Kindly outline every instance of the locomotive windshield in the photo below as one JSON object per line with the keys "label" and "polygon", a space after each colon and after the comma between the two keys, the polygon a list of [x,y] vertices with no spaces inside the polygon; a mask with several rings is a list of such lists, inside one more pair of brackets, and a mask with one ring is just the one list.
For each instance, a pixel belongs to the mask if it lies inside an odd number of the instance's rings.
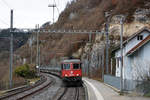
{"label": "locomotive windshield", "polygon": [[70,64],[64,64],[64,68],[62,69],[70,69]]}
{"label": "locomotive windshield", "polygon": [[73,64],[73,69],[80,69],[80,64]]}

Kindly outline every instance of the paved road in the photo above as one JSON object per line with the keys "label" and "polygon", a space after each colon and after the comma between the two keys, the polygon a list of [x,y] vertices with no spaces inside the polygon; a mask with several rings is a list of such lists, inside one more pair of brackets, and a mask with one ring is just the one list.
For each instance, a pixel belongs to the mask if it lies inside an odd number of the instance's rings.
{"label": "paved road", "polygon": [[89,97],[88,95],[89,100],[150,100],[150,98],[140,97],[126,96],[121,96],[111,88],[98,81],[86,78],[83,78],[83,80],[86,86],[87,86],[88,93]]}

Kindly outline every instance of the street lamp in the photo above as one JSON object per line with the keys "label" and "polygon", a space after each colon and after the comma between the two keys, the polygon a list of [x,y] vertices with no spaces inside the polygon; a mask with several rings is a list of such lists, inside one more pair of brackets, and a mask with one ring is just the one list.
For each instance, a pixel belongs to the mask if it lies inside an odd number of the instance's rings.
{"label": "street lamp", "polygon": [[38,65],[36,66],[37,72],[37,76],[41,75],[40,74],[40,69]]}

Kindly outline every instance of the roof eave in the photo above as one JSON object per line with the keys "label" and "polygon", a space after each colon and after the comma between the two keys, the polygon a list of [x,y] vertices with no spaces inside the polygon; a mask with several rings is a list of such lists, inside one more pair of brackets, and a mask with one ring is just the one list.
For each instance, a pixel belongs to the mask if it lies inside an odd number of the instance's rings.
{"label": "roof eave", "polygon": [[130,56],[139,49],[143,46],[148,42],[150,41],[150,39],[146,41],[136,49],[130,53],[125,54],[128,56]]}

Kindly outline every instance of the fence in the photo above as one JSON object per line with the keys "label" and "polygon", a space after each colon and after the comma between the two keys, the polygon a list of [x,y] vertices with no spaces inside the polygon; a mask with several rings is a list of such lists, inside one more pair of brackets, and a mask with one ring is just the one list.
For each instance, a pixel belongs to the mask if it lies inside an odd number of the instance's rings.
{"label": "fence", "polygon": [[104,75],[104,83],[108,84],[120,90],[120,79],[121,78],[117,77],[110,75]]}
{"label": "fence", "polygon": [[124,82],[124,91],[135,91],[139,93],[144,93],[144,94],[150,91],[150,81],[142,80],[144,81],[133,80],[129,80],[125,79]]}
{"label": "fence", "polygon": [[[124,83],[123,86],[123,90],[126,91],[135,91],[141,93],[147,93],[150,89],[150,81],[144,81],[130,80],[124,79],[123,82]],[[120,89],[120,79],[121,78],[110,75],[104,75],[104,83],[108,84],[118,89],[119,91]]]}
{"label": "fence", "polygon": [[17,81],[13,81],[12,87],[10,88],[9,86],[9,82],[7,81],[0,81],[0,90],[5,90],[9,89],[18,87],[24,85],[28,84],[27,83],[27,81],[23,81],[19,82]]}

